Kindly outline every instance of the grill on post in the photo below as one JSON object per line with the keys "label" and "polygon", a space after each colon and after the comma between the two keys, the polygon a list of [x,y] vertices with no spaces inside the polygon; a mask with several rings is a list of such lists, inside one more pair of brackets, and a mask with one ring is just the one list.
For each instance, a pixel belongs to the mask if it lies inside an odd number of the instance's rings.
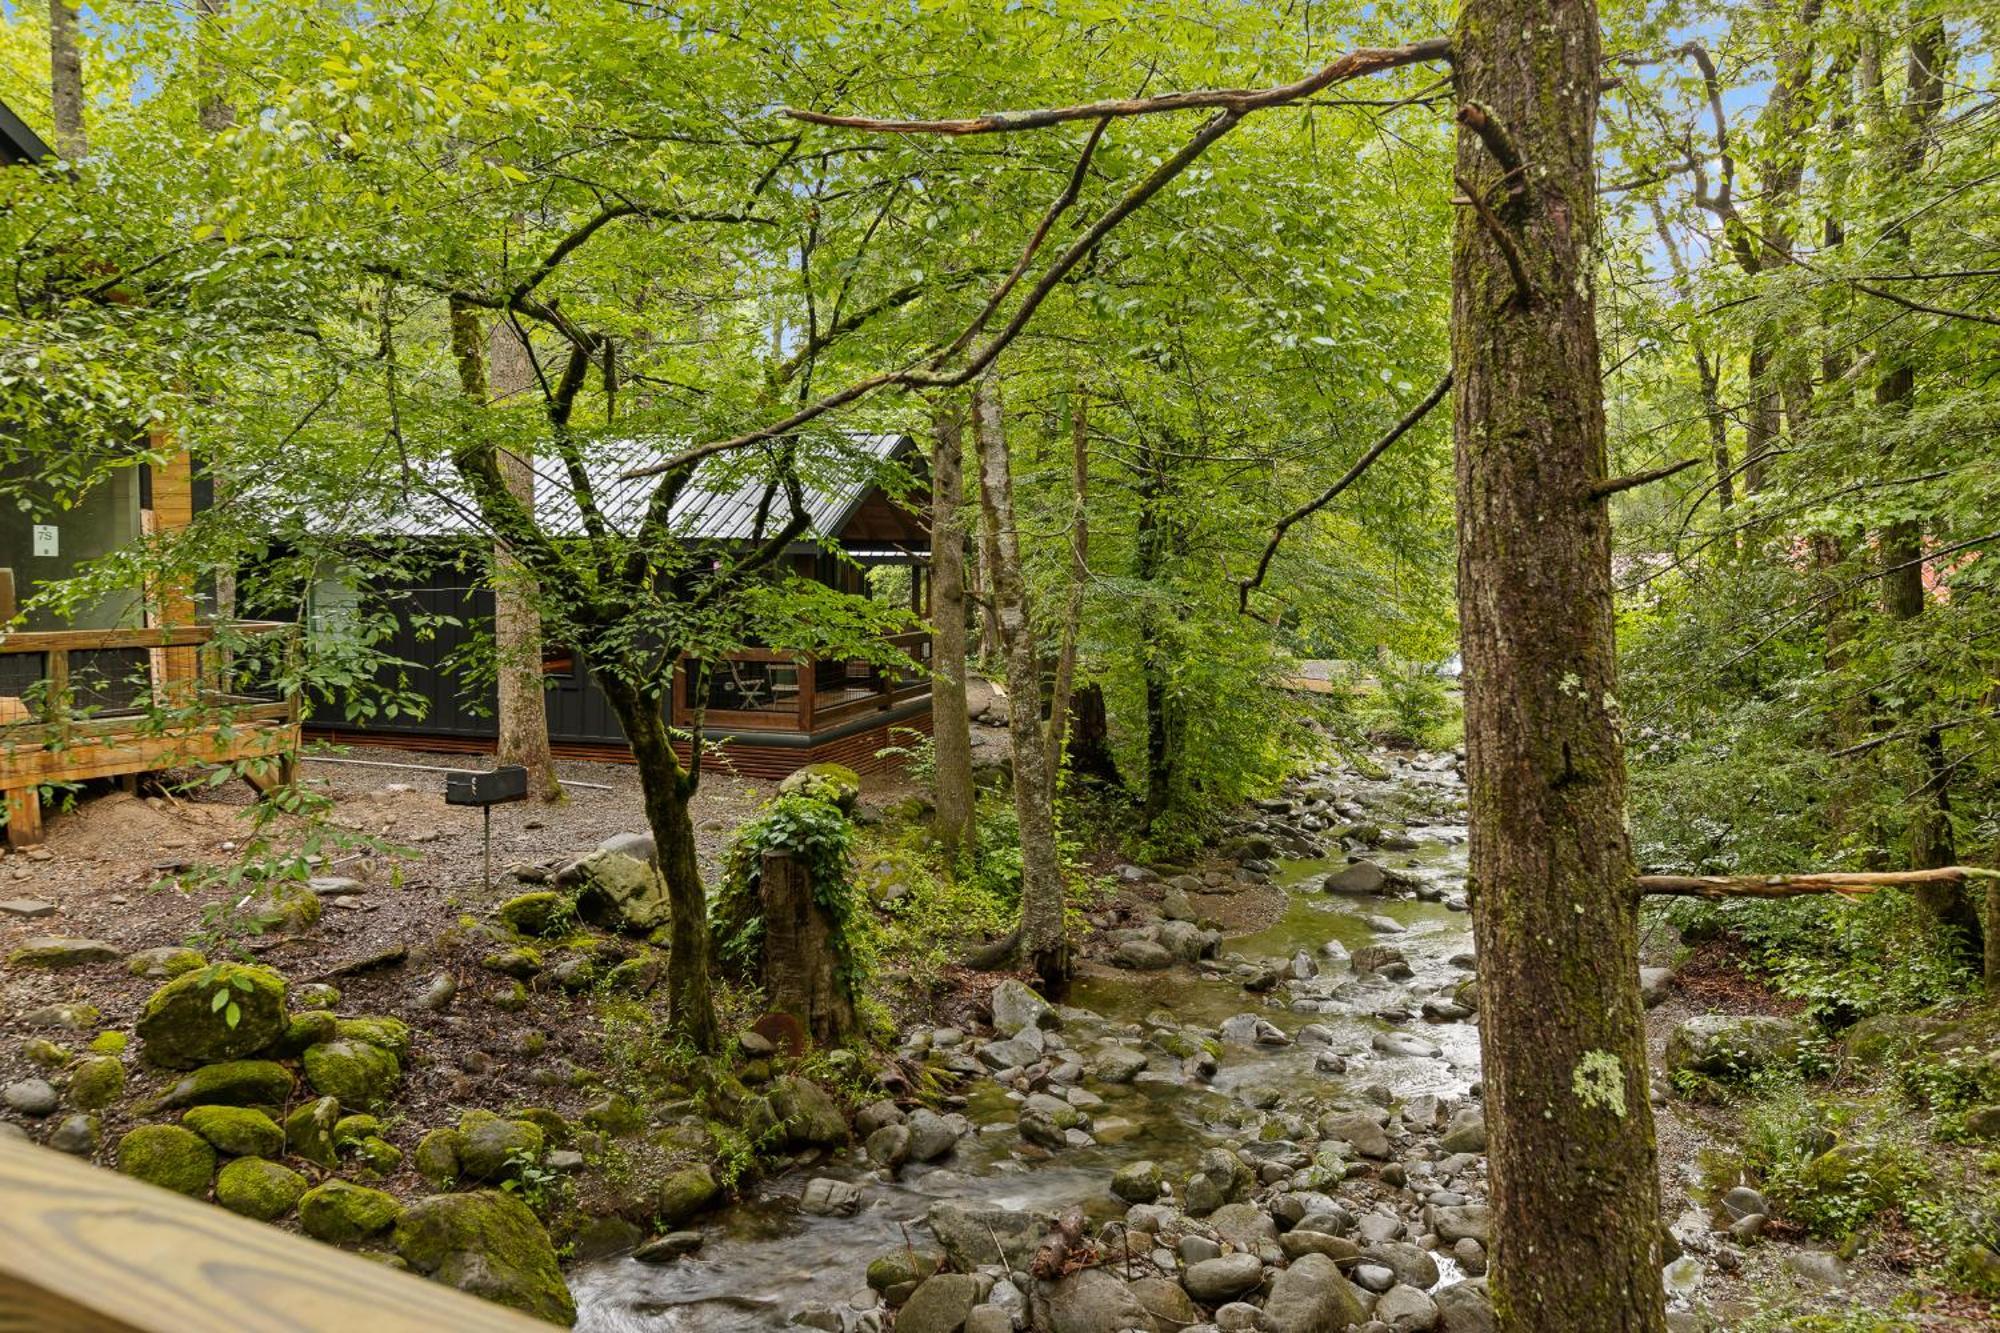
{"label": "grill on post", "polygon": [[528,794],[526,767],[508,764],[488,771],[451,771],[446,774],[445,798],[448,805],[479,807],[482,812],[483,834],[483,882],[486,889],[491,889],[491,810],[494,805],[524,801]]}

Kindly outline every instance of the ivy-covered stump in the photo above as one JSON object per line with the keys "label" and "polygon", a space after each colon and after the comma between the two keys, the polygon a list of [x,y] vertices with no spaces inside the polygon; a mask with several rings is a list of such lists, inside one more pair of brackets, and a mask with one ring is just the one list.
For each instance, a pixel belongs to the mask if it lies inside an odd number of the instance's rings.
{"label": "ivy-covered stump", "polygon": [[793,1016],[816,1042],[830,1046],[844,1041],[857,1027],[855,1000],[862,974],[849,937],[858,898],[853,875],[853,827],[839,805],[801,789],[778,799],[740,831],[729,852],[716,912],[723,958],[755,974],[775,1011]]}

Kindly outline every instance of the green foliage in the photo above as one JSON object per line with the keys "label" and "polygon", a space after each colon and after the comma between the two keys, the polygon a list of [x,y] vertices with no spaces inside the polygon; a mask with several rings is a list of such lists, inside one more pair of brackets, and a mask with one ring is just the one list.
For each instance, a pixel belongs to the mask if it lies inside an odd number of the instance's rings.
{"label": "green foliage", "polygon": [[853,876],[854,826],[840,809],[805,792],[779,796],[737,832],[725,857],[723,880],[710,904],[718,957],[744,975],[755,975],[761,959],[763,926],[759,888],[763,856],[768,852],[785,852],[802,862],[810,877],[814,900],[828,916],[838,975],[854,994],[863,992],[869,966],[861,945],[865,933],[856,917],[859,904]]}
{"label": "green foliage", "polygon": [[1806,1002],[1809,1016],[1836,1027],[1871,1014],[1918,1009],[1958,994],[1972,981],[1964,962],[1949,952],[1932,922],[1906,892],[1884,891],[1851,901],[1831,895],[1772,901],[1738,899],[1715,902],[1682,899],[1666,910],[1670,919],[1691,937],[1725,932],[1748,948],[1751,969],[1780,993]]}

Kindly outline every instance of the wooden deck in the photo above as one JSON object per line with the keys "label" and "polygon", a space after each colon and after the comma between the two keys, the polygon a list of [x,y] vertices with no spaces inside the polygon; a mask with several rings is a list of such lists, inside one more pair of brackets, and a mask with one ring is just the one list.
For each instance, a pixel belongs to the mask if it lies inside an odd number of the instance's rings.
{"label": "wooden deck", "polygon": [[81,1162],[46,1148],[0,1138],[0,1333],[174,1333],[226,1329],[241,1333],[439,1333],[530,1333],[550,1326],[419,1277]]}
{"label": "wooden deck", "polygon": [[19,632],[0,637],[0,797],[5,797],[7,839],[16,847],[38,843],[42,838],[41,787],[190,766],[242,765],[245,778],[264,791],[289,782],[301,733],[297,694],[255,689],[249,678],[291,661],[297,645],[297,626],[267,622],[237,622],[227,626],[191,625],[143,629]]}

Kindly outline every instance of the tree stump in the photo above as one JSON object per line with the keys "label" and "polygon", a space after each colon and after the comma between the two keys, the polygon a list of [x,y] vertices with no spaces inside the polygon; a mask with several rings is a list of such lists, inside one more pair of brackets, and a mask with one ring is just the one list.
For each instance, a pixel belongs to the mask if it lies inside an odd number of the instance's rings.
{"label": "tree stump", "polygon": [[853,997],[839,971],[839,959],[835,947],[835,926],[829,914],[815,899],[809,867],[788,853],[769,850],[762,858],[759,887],[764,924],[762,982],[772,1010],[793,1015],[817,1043],[834,1044],[844,1040],[857,1027]]}

